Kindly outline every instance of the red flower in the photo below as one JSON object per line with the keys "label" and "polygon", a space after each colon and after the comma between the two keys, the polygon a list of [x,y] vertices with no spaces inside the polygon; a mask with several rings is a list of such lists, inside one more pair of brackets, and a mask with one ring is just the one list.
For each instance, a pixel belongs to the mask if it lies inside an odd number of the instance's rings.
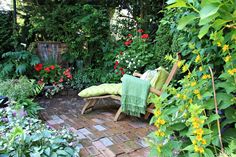
{"label": "red flower", "polygon": [[138,29],[137,32],[142,33],[145,31],[142,29]]}
{"label": "red flower", "polygon": [[126,73],[123,71],[121,71],[121,74],[124,75]]}
{"label": "red flower", "polygon": [[127,40],[129,41],[124,42],[124,45],[129,46],[132,42],[132,40]]}
{"label": "red flower", "polygon": [[118,74],[118,72],[115,73]]}
{"label": "red flower", "polygon": [[115,65],[118,65],[120,63],[117,61],[116,60]]}
{"label": "red flower", "polygon": [[36,64],[34,67],[35,70],[37,71],[41,71],[43,67],[43,64],[39,63],[40,64]]}
{"label": "red flower", "polygon": [[120,70],[121,71],[125,70],[121,67]]}
{"label": "red flower", "polygon": [[63,73],[67,78],[72,79],[72,76],[70,72],[70,68],[66,69]]}
{"label": "red flower", "polygon": [[63,78],[60,78],[59,82],[61,82],[59,83],[63,82]]}
{"label": "red flower", "polygon": [[143,39],[145,39],[149,38],[149,35],[148,34],[144,34],[140,37]]}
{"label": "red flower", "polygon": [[45,69],[44,67],[44,71],[48,72],[49,74],[50,70],[50,67],[46,67]]}
{"label": "red flower", "polygon": [[52,65],[50,66],[51,70],[54,70],[56,68],[54,67],[56,66]]}
{"label": "red flower", "polygon": [[132,34],[128,34],[128,37],[132,37]]}
{"label": "red flower", "polygon": [[43,79],[43,78],[37,82],[40,86],[41,85],[44,84]]}
{"label": "red flower", "polygon": [[123,53],[124,52],[120,51],[120,55],[123,55]]}

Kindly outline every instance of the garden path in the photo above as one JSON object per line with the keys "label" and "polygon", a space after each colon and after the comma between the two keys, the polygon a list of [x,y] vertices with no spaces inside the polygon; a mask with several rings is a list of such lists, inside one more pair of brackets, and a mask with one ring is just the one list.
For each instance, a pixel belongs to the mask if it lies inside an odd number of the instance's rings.
{"label": "garden path", "polygon": [[123,157],[146,157],[149,153],[149,149],[148,145],[145,141],[146,135],[155,129],[154,126],[150,126],[147,121],[142,119],[128,116],[121,116],[121,119],[117,122],[113,122],[113,118],[119,106],[114,102],[110,100],[103,100],[97,103],[101,104],[96,105],[93,111],[83,115],[80,114],[84,103],[83,99],[77,96],[65,95],[59,97],[55,97],[51,99],[39,98],[39,102],[44,109],[40,114],[41,118],[46,121],[46,123],[56,129],[60,129],[62,127],[66,127],[75,132],[80,140],[80,145],[81,149],[80,153],[81,157],[116,157],[114,156]]}

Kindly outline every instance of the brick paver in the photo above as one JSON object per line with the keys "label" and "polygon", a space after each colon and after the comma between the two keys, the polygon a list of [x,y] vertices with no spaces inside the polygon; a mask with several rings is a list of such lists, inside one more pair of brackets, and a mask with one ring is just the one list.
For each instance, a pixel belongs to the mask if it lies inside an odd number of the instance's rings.
{"label": "brick paver", "polygon": [[65,96],[55,97],[51,99],[39,98],[39,102],[44,109],[42,110],[40,115],[42,119],[46,121],[47,124],[56,129],[61,129],[61,127],[66,127],[78,135],[79,140],[81,149],[80,153],[81,157],[86,157],[90,156],[95,157],[128,157],[137,156],[147,157],[149,152],[149,148],[147,143],[145,141],[145,137],[154,129],[153,126],[148,125],[148,121],[146,121],[142,118],[138,118],[124,115],[118,122],[112,122],[119,105],[114,102],[110,100],[105,100],[98,103],[100,104],[96,104],[93,110],[83,115],[80,114],[84,103],[83,99],[77,96],[70,96]]}

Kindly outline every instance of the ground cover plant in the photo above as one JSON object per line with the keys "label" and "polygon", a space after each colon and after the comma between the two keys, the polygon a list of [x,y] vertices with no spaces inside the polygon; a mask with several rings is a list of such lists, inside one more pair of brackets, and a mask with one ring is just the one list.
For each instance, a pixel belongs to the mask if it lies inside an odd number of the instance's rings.
{"label": "ground cover plant", "polygon": [[[180,85],[178,88],[172,87],[167,88],[165,93],[159,98],[156,98],[156,110],[152,122],[158,129],[150,135],[153,148],[151,152],[153,156],[159,155],[160,156],[203,156],[212,157],[224,154],[226,156],[235,156],[235,134],[236,130],[235,107],[236,82],[235,67],[236,60],[235,45],[236,38],[235,25],[235,7],[236,5],[234,1],[189,1],[179,0],[177,1],[168,1],[168,9],[174,9],[178,14],[173,18],[177,19],[178,24],[172,27],[172,31],[179,34],[179,38],[181,51],[184,56],[185,60],[178,63],[182,73],[186,76],[179,81]],[[170,55],[167,59],[174,60]]]}
{"label": "ground cover plant", "polygon": [[77,147],[78,143],[75,136],[65,129],[57,131],[43,124],[40,120],[33,118],[28,117],[26,111],[22,110],[15,110],[12,108],[8,107],[6,108],[0,109],[0,118],[1,116],[0,125],[0,156],[8,157],[13,156],[17,156],[44,157],[49,156],[53,157],[60,156],[75,157],[79,157],[79,147]]}

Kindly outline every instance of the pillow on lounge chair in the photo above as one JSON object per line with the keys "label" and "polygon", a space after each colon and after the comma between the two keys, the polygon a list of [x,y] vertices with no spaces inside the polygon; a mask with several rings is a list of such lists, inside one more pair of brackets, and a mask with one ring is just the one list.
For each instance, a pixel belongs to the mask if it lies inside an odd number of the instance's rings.
{"label": "pillow on lounge chair", "polygon": [[[122,89],[122,84],[120,83],[116,84],[106,83],[108,84],[103,84],[96,86],[92,86],[85,89],[81,91],[78,95],[81,97],[91,97],[104,95],[108,94],[115,95],[121,95]],[[159,67],[157,73],[156,70],[149,70],[143,75],[146,75],[146,78],[142,78],[150,81],[151,87],[153,87],[159,90],[161,89],[165,82],[169,74],[163,67]],[[153,77],[154,78],[149,77],[151,74]],[[149,94],[149,98],[151,94]]]}
{"label": "pillow on lounge chair", "polygon": [[92,86],[85,89],[81,91],[78,95],[81,97],[88,97],[99,96],[108,94],[117,95],[121,95],[122,88],[121,90],[122,84],[120,83],[116,84],[106,83],[108,84],[103,84],[96,86]]}

